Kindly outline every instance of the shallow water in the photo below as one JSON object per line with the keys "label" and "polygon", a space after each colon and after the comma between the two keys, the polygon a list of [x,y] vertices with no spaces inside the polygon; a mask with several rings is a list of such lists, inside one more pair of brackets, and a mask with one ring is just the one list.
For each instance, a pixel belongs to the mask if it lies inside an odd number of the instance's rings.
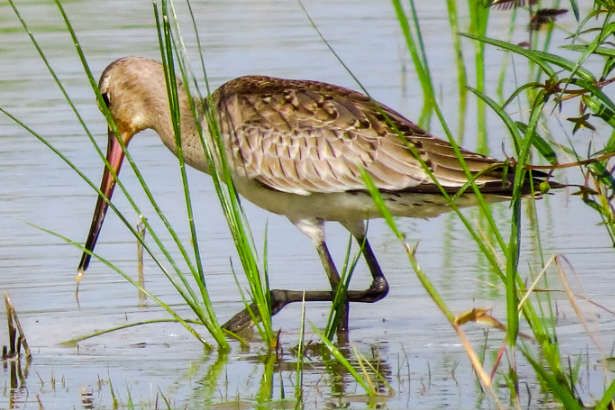
{"label": "shallow water", "polygon": [[[0,126],[0,290],[10,292],[35,355],[24,385],[10,390],[8,369],[0,370],[0,407],[32,408],[38,399],[47,408],[80,407],[82,390],[91,394],[97,408],[112,408],[109,381],[124,404],[130,395],[139,406],[154,407],[158,393],[164,394],[177,408],[219,404],[219,408],[253,407],[263,371],[258,341],[246,352],[236,345],[228,358],[205,354],[201,346],[178,325],[157,325],[135,328],[82,342],[78,348],[62,347],[61,341],[97,330],[137,320],[166,317],[151,300],[141,307],[135,289],[103,264],[94,261],[81,285],[79,305],[75,302],[73,280],[80,250],[32,227],[32,223],[61,233],[79,242],[85,239],[96,194],[48,149],[1,115]],[[384,401],[388,408],[423,407],[487,407],[457,337],[414,277],[399,244],[381,221],[370,222],[370,239],[393,289],[387,299],[376,304],[351,307],[351,343],[364,353],[377,355],[390,370],[389,380],[396,393]],[[214,87],[233,77],[248,73],[321,80],[357,88],[307,22],[298,5],[292,2],[256,1],[194,3],[206,51],[208,74]],[[414,119],[420,110],[420,96],[390,4],[364,1],[348,6],[346,2],[313,1],[305,3],[322,31],[373,97]],[[97,183],[103,166],[8,6],[0,4],[0,104],[45,136]],[[400,225],[412,243],[420,240],[418,259],[452,309],[459,312],[476,307],[492,307],[495,317],[504,318],[503,290],[458,219],[450,214],[430,220],[401,220]],[[536,203],[545,258],[563,253],[574,267],[576,281],[587,296],[613,310],[615,255],[597,215],[568,192],[558,192]],[[72,2],[65,4],[93,70],[98,74],[111,60],[126,55],[159,56],[151,7],[148,2]],[[236,256],[208,176],[190,171],[202,249],[210,288],[222,321],[241,308],[228,259]],[[327,282],[311,244],[284,219],[245,204],[257,242],[268,232],[270,281],[278,288],[326,288]],[[19,6],[99,143],[106,144],[105,126],[57,11],[46,2],[31,2]],[[150,131],[132,141],[130,150],[163,208],[183,239],[188,239],[176,160]],[[337,373],[315,356],[303,379],[307,409],[352,402],[352,407],[366,406],[360,390],[346,374],[340,382]],[[596,364],[596,351],[563,295],[558,298],[561,344],[565,354],[589,356],[583,374],[586,398],[602,390],[603,374]],[[448,23],[438,4],[423,5],[421,16],[438,89],[446,90],[455,86]],[[131,273],[135,270],[135,241],[112,213],[105,223],[97,251]],[[288,397],[293,397],[293,356],[287,351],[297,343],[300,308],[292,305],[274,318],[286,350],[284,361],[291,371],[277,373],[272,398],[279,399],[282,384]],[[146,259],[146,287],[182,311],[181,302],[151,261]],[[610,350],[615,338],[614,316],[584,304],[605,350]],[[521,269],[540,271],[540,259],[533,247],[534,230],[525,229]],[[340,264],[348,236],[335,225],[328,230],[329,242]],[[490,145],[498,157],[505,132],[495,118],[490,118]],[[323,326],[328,310],[326,303],[307,306],[308,321]],[[456,124],[456,93],[443,92],[442,105],[452,124]],[[131,192],[141,192],[132,173],[127,167],[121,177]],[[487,345],[490,356],[499,349],[502,335],[491,331]],[[477,347],[485,337],[483,329],[470,325],[466,329]],[[369,283],[362,266],[352,286],[360,289]],[[115,203],[137,222],[125,199],[117,194]],[[474,122],[468,121],[465,146],[473,147]],[[581,134],[574,137],[580,147],[600,135]],[[494,31],[506,24],[506,14],[501,12],[493,19]],[[509,214],[506,205],[498,205],[495,212],[505,224]],[[135,195],[148,217],[153,214],[143,195]],[[491,49],[489,60],[498,68],[502,53]],[[535,404],[541,401],[538,388],[529,378]],[[577,182],[580,177],[572,172],[559,177]],[[0,340],[5,344],[6,331],[1,323]],[[193,41],[188,37],[188,46],[195,57]],[[475,219],[476,211],[465,211]]]}

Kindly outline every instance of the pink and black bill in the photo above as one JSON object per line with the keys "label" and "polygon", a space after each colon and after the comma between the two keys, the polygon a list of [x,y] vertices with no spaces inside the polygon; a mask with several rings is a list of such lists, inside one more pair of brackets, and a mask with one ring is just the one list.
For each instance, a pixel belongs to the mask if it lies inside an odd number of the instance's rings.
{"label": "pink and black bill", "polygon": [[[85,247],[88,251],[93,252],[104,221],[105,216],[116,184],[116,178],[119,174],[124,157],[124,152],[113,131],[108,130],[108,141],[106,157],[110,167],[105,166],[100,186],[101,196],[99,193],[90,228],[85,245]],[[78,268],[78,275],[82,275],[87,270],[91,257],[89,253],[84,251],[81,258]],[[113,174],[110,170],[113,170]]]}

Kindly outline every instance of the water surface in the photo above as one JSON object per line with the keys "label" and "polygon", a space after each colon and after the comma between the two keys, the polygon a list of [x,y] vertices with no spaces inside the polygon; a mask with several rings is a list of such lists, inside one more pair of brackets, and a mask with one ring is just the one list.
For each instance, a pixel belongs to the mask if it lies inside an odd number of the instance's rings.
{"label": "water surface", "polygon": [[[79,305],[74,299],[74,275],[81,251],[37,229],[32,224],[55,230],[79,242],[85,239],[96,194],[53,153],[4,117],[0,119],[0,290],[9,292],[19,313],[34,355],[28,379],[18,390],[10,390],[8,369],[0,370],[0,407],[33,407],[39,398],[46,408],[80,407],[80,392],[91,392],[97,408],[111,408],[109,380],[124,403],[129,392],[135,402],[150,408],[160,391],[178,407],[194,407],[238,398],[251,406],[263,371],[257,342],[247,352],[236,346],[228,359],[205,354],[201,346],[178,325],[161,325],[136,328],[82,342],[78,348],[62,347],[62,340],[135,320],[165,317],[165,313],[151,301],[141,307],[135,289],[103,264],[94,261],[81,286]],[[387,407],[486,407],[458,339],[415,278],[399,244],[381,221],[370,222],[370,238],[392,287],[388,298],[374,305],[351,307],[351,343],[368,355],[377,355],[388,367],[395,394],[386,401]],[[259,74],[320,80],[356,88],[356,84],[326,48],[294,2],[253,0],[234,2],[194,2],[206,52],[208,73],[214,87],[241,74]],[[392,8],[388,2],[306,1],[321,30],[373,97],[415,119],[420,111],[420,90],[408,60]],[[45,136],[97,183],[103,166],[8,6],[0,4],[0,104]],[[476,307],[492,307],[495,317],[505,318],[502,287],[455,216],[446,215],[430,220],[400,220],[400,225],[411,242],[420,241],[418,260],[456,313]],[[613,310],[615,254],[596,214],[567,192],[558,192],[538,202],[539,231],[547,257],[563,253],[574,267],[580,292]],[[65,4],[94,73],[100,73],[111,60],[128,54],[159,58],[151,4],[147,2],[72,2]],[[228,258],[236,258],[209,176],[190,171],[201,244],[210,287],[220,319],[225,320],[242,307],[232,276]],[[269,268],[273,287],[316,289],[328,287],[317,257],[308,240],[283,218],[245,204],[257,241],[268,232]],[[19,6],[100,145],[106,144],[106,128],[57,11],[46,2],[33,1]],[[130,149],[161,205],[186,242],[188,234],[176,160],[151,131],[134,139]],[[455,82],[448,24],[439,4],[424,4],[421,11],[431,66],[450,124],[456,124]],[[318,408],[341,400],[364,406],[359,390],[346,375],[342,382],[317,358],[305,374],[306,408]],[[562,349],[569,355],[589,354],[585,382],[588,397],[602,389],[602,373],[595,366],[596,351],[562,294],[558,301]],[[130,273],[135,271],[135,240],[112,213],[105,223],[97,251]],[[274,319],[286,349],[296,344],[300,309],[292,305]],[[181,310],[181,303],[152,262],[146,259],[146,287]],[[584,305],[607,352],[615,337],[613,316]],[[540,270],[540,258],[534,248],[534,230],[525,229],[521,265],[523,272]],[[340,263],[348,236],[336,225],[328,228],[329,243]],[[489,118],[490,146],[498,157],[507,134],[495,118]],[[149,218],[154,216],[128,167],[121,176]],[[323,326],[329,308],[325,303],[307,306],[308,321]],[[276,379],[273,397],[279,399],[280,383],[292,397],[293,368]],[[467,332],[478,347],[485,336],[482,328],[468,325]],[[494,17],[493,33],[503,32],[508,16],[501,12]],[[370,282],[362,264],[352,286],[362,288]],[[491,331],[487,351],[498,351],[502,335]],[[475,125],[469,120],[464,144],[473,149]],[[137,217],[120,194],[115,201],[136,223]],[[489,50],[489,59],[497,69],[502,55],[499,50]],[[599,135],[581,134],[574,137],[580,147]],[[506,204],[495,207],[505,226],[509,213]],[[187,35],[187,44],[197,66],[193,38]],[[572,172],[559,177],[576,182],[580,177]],[[4,345],[6,329],[0,325],[0,339]],[[211,386],[212,374],[219,374],[217,386]],[[284,360],[294,361],[288,351]],[[475,218],[476,210],[465,213]]]}

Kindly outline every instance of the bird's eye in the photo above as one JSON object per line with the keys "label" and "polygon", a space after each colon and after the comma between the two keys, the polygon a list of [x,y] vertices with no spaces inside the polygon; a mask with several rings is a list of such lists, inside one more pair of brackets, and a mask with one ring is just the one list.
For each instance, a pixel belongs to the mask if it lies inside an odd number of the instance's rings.
{"label": "bird's eye", "polygon": [[110,97],[108,93],[102,93],[102,96],[105,103],[107,107],[110,107]]}

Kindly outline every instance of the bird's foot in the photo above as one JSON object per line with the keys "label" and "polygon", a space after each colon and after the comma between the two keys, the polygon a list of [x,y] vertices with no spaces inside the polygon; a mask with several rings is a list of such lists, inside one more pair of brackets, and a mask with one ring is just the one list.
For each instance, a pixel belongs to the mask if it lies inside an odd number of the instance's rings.
{"label": "bird's foot", "polygon": [[[223,325],[222,328],[233,333],[238,333],[249,327],[254,325],[262,320],[260,316],[258,308],[256,304],[252,303],[236,314]],[[270,316],[274,315],[284,308],[287,304],[301,300],[297,298],[298,291],[292,291],[280,289],[274,289],[270,291],[271,311]]]}

